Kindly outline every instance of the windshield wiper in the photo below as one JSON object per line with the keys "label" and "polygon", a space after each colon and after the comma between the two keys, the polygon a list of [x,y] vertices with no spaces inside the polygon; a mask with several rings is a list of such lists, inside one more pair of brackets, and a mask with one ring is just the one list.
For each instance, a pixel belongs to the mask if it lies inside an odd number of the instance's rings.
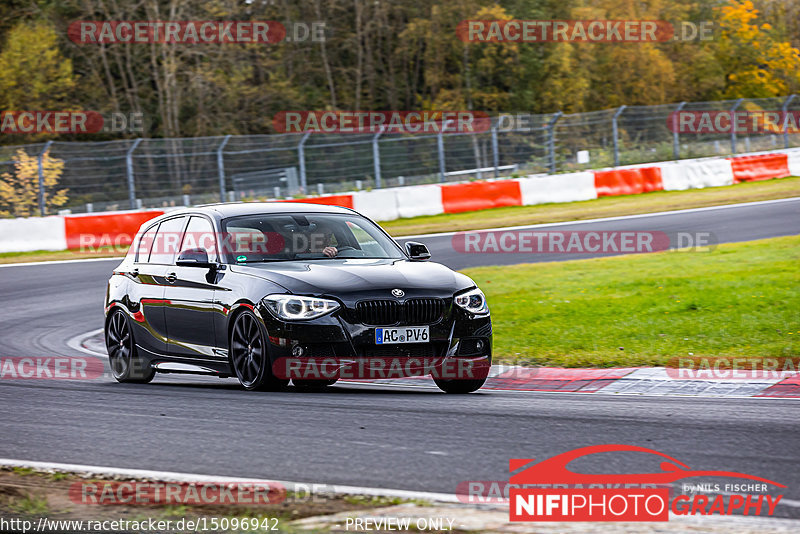
{"label": "windshield wiper", "polygon": [[292,261],[296,260],[284,259],[258,259],[256,260],[251,260],[237,261],[233,263],[235,264],[260,263],[283,262]]}

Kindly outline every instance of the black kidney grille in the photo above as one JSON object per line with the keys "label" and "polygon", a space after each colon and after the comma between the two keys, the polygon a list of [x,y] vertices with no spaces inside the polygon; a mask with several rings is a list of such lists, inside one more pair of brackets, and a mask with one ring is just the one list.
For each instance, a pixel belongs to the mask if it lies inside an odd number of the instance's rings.
{"label": "black kidney grille", "polygon": [[409,299],[405,304],[405,320],[407,324],[429,324],[437,322],[442,316],[444,311],[444,303],[442,299],[434,298],[420,298],[416,299]]}
{"label": "black kidney grille", "polygon": [[399,322],[399,310],[400,306],[397,301],[385,300],[374,300],[372,301],[366,301],[358,302],[356,306],[358,321],[364,324],[373,325],[391,325]]}
{"label": "black kidney grille", "polygon": [[363,324],[381,326],[399,324],[418,325],[435,323],[440,320],[443,315],[445,307],[443,299],[433,298],[417,298],[408,300],[404,303],[391,300],[375,300],[358,302],[356,306],[356,320]]}

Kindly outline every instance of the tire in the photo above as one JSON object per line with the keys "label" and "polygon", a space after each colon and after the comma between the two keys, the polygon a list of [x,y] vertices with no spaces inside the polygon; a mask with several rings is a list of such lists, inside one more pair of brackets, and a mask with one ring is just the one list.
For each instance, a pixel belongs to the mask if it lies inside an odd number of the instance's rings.
{"label": "tire", "polygon": [[321,391],[334,384],[337,382],[337,379],[324,380],[302,379],[292,379],[292,382],[297,389],[305,391]]}
{"label": "tire", "polygon": [[288,385],[289,380],[278,379],[273,375],[263,328],[257,317],[250,311],[245,310],[234,318],[234,326],[231,330],[229,346],[230,362],[232,368],[241,385],[247,390],[272,391],[280,390]]}
{"label": "tire", "polygon": [[117,309],[112,314],[107,322],[105,332],[105,341],[109,358],[109,364],[114,378],[120,383],[149,383],[155,375],[155,369],[146,361],[139,357],[129,320],[127,315],[121,310]]}
{"label": "tire", "polygon": [[464,394],[476,391],[484,385],[486,378],[480,379],[464,380],[457,379],[451,380],[434,379],[437,386],[446,393],[451,394]]}

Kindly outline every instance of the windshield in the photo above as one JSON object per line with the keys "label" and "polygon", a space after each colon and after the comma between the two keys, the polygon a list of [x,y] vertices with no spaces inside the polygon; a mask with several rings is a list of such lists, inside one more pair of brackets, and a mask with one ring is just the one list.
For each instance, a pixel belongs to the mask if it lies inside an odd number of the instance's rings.
{"label": "windshield", "polygon": [[365,258],[370,259],[405,259],[401,249],[372,222],[362,216],[341,214],[257,214],[226,219],[222,221],[225,257],[226,263],[237,264],[280,261],[322,261],[334,259]]}

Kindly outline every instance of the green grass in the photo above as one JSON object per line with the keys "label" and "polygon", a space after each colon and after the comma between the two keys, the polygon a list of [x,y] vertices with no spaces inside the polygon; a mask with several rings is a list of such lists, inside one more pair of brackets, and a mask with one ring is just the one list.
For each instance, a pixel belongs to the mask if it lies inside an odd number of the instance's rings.
{"label": "green grass", "polygon": [[20,498],[12,499],[8,504],[11,510],[25,516],[41,516],[49,514],[50,510],[47,498],[31,495]]}
{"label": "green grass", "polygon": [[32,468],[22,467],[13,467],[12,472],[18,475],[22,476],[26,476],[36,474],[37,472],[36,470]]}
{"label": "green grass", "polygon": [[675,357],[768,357],[779,358],[800,357],[800,235],[718,246],[713,252],[679,251],[552,263],[476,268],[465,270],[485,292],[493,315],[495,361],[531,365],[549,365],[569,367],[663,365]]}

